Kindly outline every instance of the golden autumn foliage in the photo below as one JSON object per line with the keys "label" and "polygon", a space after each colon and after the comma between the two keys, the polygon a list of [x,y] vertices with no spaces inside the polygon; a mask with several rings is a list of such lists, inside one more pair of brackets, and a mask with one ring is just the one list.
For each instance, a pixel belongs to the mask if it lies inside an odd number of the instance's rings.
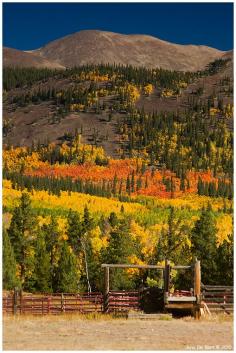
{"label": "golden autumn foliage", "polygon": [[75,111],[83,112],[85,108],[85,105],[83,104],[74,104],[76,103],[70,105],[70,111],[74,112]]}
{"label": "golden autumn foliage", "polygon": [[143,91],[144,89],[144,94],[148,96],[152,93],[154,88],[152,84],[146,84],[148,85],[144,86]]}
{"label": "golden autumn foliage", "polygon": [[227,214],[223,214],[217,218],[216,224],[217,230],[217,235],[218,245],[222,244],[224,240],[227,240],[228,242],[228,236],[233,234],[233,221],[231,215]]}
{"label": "golden autumn foliage", "polygon": [[[100,186],[105,181],[111,183],[116,176],[118,183],[122,183],[121,189],[122,193],[126,193],[126,180],[134,174],[134,186],[131,193],[133,196],[140,195],[154,196],[160,198],[179,198],[189,194],[194,194],[198,192],[198,185],[199,179],[205,183],[213,182],[217,190],[219,181],[218,177],[213,176],[213,172],[209,170],[204,172],[194,171],[187,171],[184,183],[184,190],[181,186],[181,181],[174,173],[164,169],[151,171],[151,168],[146,167],[144,172],[141,173],[142,164],[145,164],[145,159],[135,156],[131,159],[112,159],[107,157],[103,148],[85,144],[81,144],[81,134],[77,133],[70,147],[66,142],[59,147],[60,156],[66,160],[70,160],[70,164],[64,163],[62,164],[56,163],[52,165],[47,162],[42,162],[43,156],[53,152],[56,147],[55,144],[51,144],[46,147],[42,147],[41,152],[30,152],[25,147],[6,150],[3,151],[3,164],[7,171],[12,172],[19,172],[29,176],[48,177],[60,178],[71,177],[74,181],[78,178],[83,181],[90,181]],[[218,150],[213,142],[209,142],[209,148],[212,164],[218,155]],[[175,151],[177,144],[177,136],[175,133],[169,142],[169,149]],[[191,152],[187,147],[182,147],[179,153],[185,157]],[[173,184],[173,190],[168,189],[164,180]],[[224,152],[225,158],[230,157],[230,152],[225,147]],[[230,182],[225,176],[224,181],[226,184]],[[96,165],[97,161],[103,165]]]}
{"label": "golden autumn foliage", "polygon": [[224,106],[223,112],[226,118],[229,119],[233,117],[234,109],[232,104],[228,103],[228,104]]}
{"label": "golden autumn foliage", "polygon": [[221,111],[217,108],[212,108],[214,107],[210,108],[209,112],[210,114],[210,116],[214,116]]}
{"label": "golden autumn foliage", "polygon": [[14,148],[12,147],[8,150],[3,149],[3,166],[8,170],[18,172],[27,167],[32,169],[41,167],[49,164],[46,162],[42,162],[38,153],[36,152],[32,152],[32,154],[29,154],[26,147],[18,147]]}
{"label": "golden autumn foliage", "polygon": [[[70,193],[66,192],[61,192],[61,196],[52,195],[45,191],[38,191],[34,190],[30,193],[25,190],[24,191],[28,193],[32,200],[33,207],[37,208],[41,208],[54,209],[59,208],[67,210],[71,209],[78,212],[82,213],[84,209],[85,205],[87,205],[91,213],[96,214],[103,214],[107,216],[112,212],[120,213],[121,207],[123,203],[119,201],[111,199],[73,192]],[[11,183],[4,181],[3,198],[3,204],[6,206],[11,208],[16,206],[19,204],[19,200],[22,194],[22,191],[11,188]],[[137,203],[125,203],[125,213],[130,214],[137,212],[141,212],[145,210],[145,207]],[[61,228],[64,229],[65,228],[65,224],[61,223]]]}
{"label": "golden autumn foliage", "polygon": [[170,89],[163,89],[161,93],[161,97],[169,98],[170,97],[174,96],[174,90]]}
{"label": "golden autumn foliage", "polygon": [[89,234],[91,242],[93,252],[98,255],[100,253],[102,248],[106,248],[108,245],[108,240],[107,236],[103,236],[101,230],[99,226],[96,226],[95,228],[91,230]]}

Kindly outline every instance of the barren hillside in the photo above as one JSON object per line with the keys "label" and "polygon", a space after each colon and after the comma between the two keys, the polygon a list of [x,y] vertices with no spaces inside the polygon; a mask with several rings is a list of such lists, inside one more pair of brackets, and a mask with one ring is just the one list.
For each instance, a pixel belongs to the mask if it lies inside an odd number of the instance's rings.
{"label": "barren hillside", "polygon": [[170,70],[190,71],[194,71],[202,69],[210,62],[222,56],[226,53],[206,46],[186,45],[182,45],[170,43],[148,35],[127,35],[109,32],[94,30],[85,30],[67,36],[51,42],[39,49],[29,52],[14,51],[7,49],[4,52],[4,66],[28,66],[43,67],[47,66],[54,67],[70,67],[88,64],[114,63],[118,64],[138,66],[143,66],[147,68],[159,67]]}

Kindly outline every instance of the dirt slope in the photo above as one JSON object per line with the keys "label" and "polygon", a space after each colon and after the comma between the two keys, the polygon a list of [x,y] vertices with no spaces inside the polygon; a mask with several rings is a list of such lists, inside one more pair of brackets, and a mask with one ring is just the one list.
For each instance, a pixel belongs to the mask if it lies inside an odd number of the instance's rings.
{"label": "dirt slope", "polygon": [[39,55],[32,52],[27,52],[10,48],[3,48],[3,66],[12,67],[25,67],[46,68],[54,68],[63,69],[64,67],[58,63],[53,62],[53,60],[48,60],[39,56]]}
{"label": "dirt slope", "polygon": [[[45,65],[47,60],[48,65],[59,65],[64,67],[70,67],[88,64],[112,63],[127,65],[140,66],[144,66],[148,68],[156,67],[160,67],[165,69],[187,71],[195,71],[204,68],[208,63],[225,54],[225,52],[205,46],[187,45],[182,45],[170,43],[148,35],[127,35],[109,32],[94,30],[85,30],[67,36],[51,42],[39,49],[33,51],[29,53],[22,52],[22,58],[18,52],[14,62],[16,64],[22,65],[22,60],[26,54],[31,60],[30,62],[31,66],[38,65]],[[4,65],[8,65],[12,60],[11,52],[8,49],[4,54]]]}

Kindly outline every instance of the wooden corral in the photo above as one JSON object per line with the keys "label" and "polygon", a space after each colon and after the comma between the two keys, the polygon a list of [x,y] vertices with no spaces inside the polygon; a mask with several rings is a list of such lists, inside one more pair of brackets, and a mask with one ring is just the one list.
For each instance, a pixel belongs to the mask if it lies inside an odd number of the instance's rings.
{"label": "wooden corral", "polygon": [[206,309],[207,310],[208,310],[210,314],[213,313],[222,313],[233,314],[234,307],[234,299],[233,286],[202,285],[201,290],[202,288],[202,302]]}
{"label": "wooden corral", "polygon": [[[164,311],[179,310],[191,310],[196,318],[200,318],[201,300],[201,276],[200,261],[196,259],[195,263],[193,265],[187,266],[180,265],[176,266],[171,266],[168,260],[165,261],[165,266],[152,265],[148,265],[110,264],[102,264],[102,268],[104,268],[104,312],[109,312],[110,304],[110,296],[112,295],[110,291],[110,282],[109,277],[110,273],[110,269],[119,268],[125,269],[127,268],[146,269],[150,269],[162,271],[163,275],[164,283]],[[170,292],[170,284],[171,270],[193,270],[194,276],[194,288],[192,296],[190,292],[178,292],[178,294]]]}
{"label": "wooden corral", "polygon": [[[168,313],[188,311],[192,312],[195,318],[199,318],[202,313],[207,313],[207,314],[223,312],[229,314],[233,313],[233,287],[206,285],[201,284],[201,276],[200,261],[196,260],[193,265],[187,266],[171,266],[170,262],[166,259],[165,266],[147,265],[111,264],[103,264],[104,272],[104,293],[78,293],[74,294],[68,293],[42,293],[32,294],[24,293],[16,289],[11,292],[3,293],[3,301],[2,305],[4,314],[34,314],[43,315],[47,314],[78,313],[84,314],[91,313],[115,313],[128,315],[129,312],[160,313]],[[163,288],[147,288],[131,291],[123,290],[115,291],[110,289],[110,269],[125,268],[151,269],[161,271],[164,282]],[[170,288],[172,270],[190,270],[193,274],[193,288],[189,290],[175,290],[173,293]]]}
{"label": "wooden corral", "polygon": [[3,295],[3,313],[12,314],[49,314],[72,313],[79,313],[84,314],[97,312],[100,313],[103,311],[103,297],[101,293],[96,293],[86,294],[88,293],[78,294],[59,293],[53,294],[22,294],[22,292],[15,290],[14,292]]}

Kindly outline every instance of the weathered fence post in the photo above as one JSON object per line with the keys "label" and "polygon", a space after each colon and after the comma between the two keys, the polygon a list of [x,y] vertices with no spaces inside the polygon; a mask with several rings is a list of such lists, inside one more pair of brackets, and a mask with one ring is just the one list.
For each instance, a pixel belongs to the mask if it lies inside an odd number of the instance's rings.
{"label": "weathered fence post", "polygon": [[165,262],[164,279],[164,304],[167,304],[168,303],[168,299],[170,283],[170,261],[166,259]]}
{"label": "weathered fence post", "polygon": [[14,288],[13,299],[13,314],[16,315],[17,313],[17,306],[18,292],[18,288],[16,287]]}
{"label": "weathered fence post", "polygon": [[194,311],[194,317],[197,319],[201,318],[200,317],[201,299],[201,272],[200,261],[196,259],[195,261],[194,268],[194,295],[196,298],[196,303]]}
{"label": "weathered fence post", "polygon": [[104,270],[105,274],[104,279],[104,288],[103,305],[103,309],[105,313],[107,313],[109,309],[109,267],[105,267]]}
{"label": "weathered fence post", "polygon": [[48,299],[48,314],[50,314],[51,304],[50,306],[51,302],[50,304],[51,300],[51,297],[50,296],[46,299]]}
{"label": "weathered fence post", "polygon": [[20,312],[22,315],[23,309],[23,292],[21,288],[19,293],[20,297]]}
{"label": "weathered fence post", "polygon": [[64,295],[65,294],[61,293],[61,312],[65,312],[65,300]]}

